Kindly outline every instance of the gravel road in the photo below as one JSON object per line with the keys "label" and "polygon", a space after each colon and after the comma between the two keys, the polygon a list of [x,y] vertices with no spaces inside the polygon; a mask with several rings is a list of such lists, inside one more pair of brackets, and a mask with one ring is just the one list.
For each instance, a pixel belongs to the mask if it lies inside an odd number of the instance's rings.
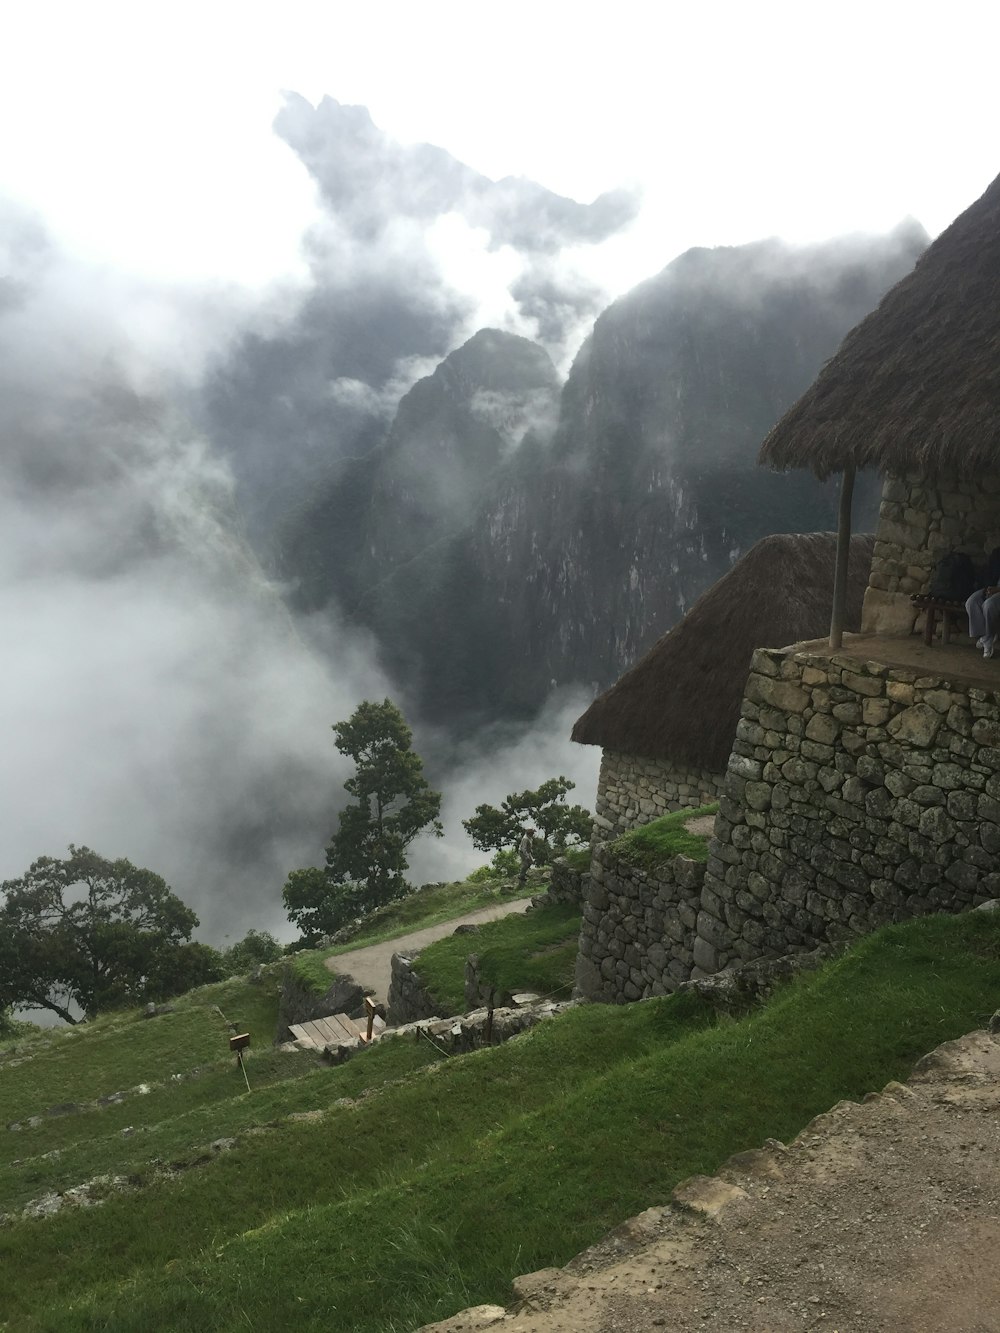
{"label": "gravel road", "polygon": [[[530,898],[501,901],[467,914],[376,945],[366,946],[326,959],[326,966],[334,973],[348,972],[361,986],[374,989],[376,1000],[386,1002],[389,985],[391,957],[396,952],[411,954],[431,943],[453,933],[459,925],[484,923],[516,913],[524,913],[530,904]],[[470,953],[475,948],[470,943]]]}

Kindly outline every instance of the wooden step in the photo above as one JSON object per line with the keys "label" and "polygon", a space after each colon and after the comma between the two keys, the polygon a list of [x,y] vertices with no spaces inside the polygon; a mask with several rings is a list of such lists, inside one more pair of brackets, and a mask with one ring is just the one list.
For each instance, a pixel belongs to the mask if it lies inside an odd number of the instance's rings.
{"label": "wooden step", "polygon": [[[307,1043],[315,1049],[322,1050],[329,1046],[335,1047],[356,1040],[365,1041],[367,1034],[367,1019],[355,1020],[344,1014],[336,1014],[290,1026],[290,1030],[294,1039],[303,1043]],[[379,1015],[374,1016],[372,1040],[376,1040],[385,1029],[386,1023]]]}

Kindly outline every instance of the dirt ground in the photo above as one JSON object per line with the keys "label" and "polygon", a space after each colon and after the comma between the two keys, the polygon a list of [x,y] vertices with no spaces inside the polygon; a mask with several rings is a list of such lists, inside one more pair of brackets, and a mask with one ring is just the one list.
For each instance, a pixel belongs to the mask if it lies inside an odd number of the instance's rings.
{"label": "dirt ground", "polygon": [[[956,635],[946,647],[938,637],[931,648],[924,645],[922,634],[899,637],[869,634],[845,634],[841,655],[912,671],[919,676],[961,680],[995,691],[1000,683],[1000,657],[984,660],[981,653],[964,634]],[[829,653],[827,639],[821,639],[794,645],[799,649]]]}
{"label": "dirt ground", "polygon": [[[503,901],[450,920],[383,943],[359,948],[327,959],[326,966],[334,973],[346,972],[365,988],[372,987],[377,1001],[386,1002],[391,972],[391,956],[397,952],[409,955],[431,943],[453,933],[459,925],[480,924],[526,910],[530,904],[530,898]],[[470,952],[474,951],[474,945],[470,943]]]}
{"label": "dirt ground", "polygon": [[943,1046],[919,1062],[907,1085],[893,1084],[860,1104],[842,1103],[814,1121],[787,1147],[774,1141],[733,1158],[713,1177],[696,1177],[679,1187],[668,1207],[648,1210],[566,1266],[517,1279],[511,1310],[482,1306],[430,1327],[438,1333],[644,1333],[650,1330],[751,1330],[755,1333],[824,1330],[828,1333],[997,1333],[1000,1328],[1000,1269],[993,1251],[1000,1240],[1000,1043],[991,1033],[977,1032]]}

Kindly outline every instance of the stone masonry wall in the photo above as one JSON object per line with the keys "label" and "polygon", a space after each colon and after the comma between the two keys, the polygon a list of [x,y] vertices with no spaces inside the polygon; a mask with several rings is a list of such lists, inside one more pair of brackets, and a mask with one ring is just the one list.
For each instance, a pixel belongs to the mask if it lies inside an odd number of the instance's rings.
{"label": "stone masonry wall", "polygon": [[705,865],[680,855],[651,872],[619,859],[606,842],[594,846],[589,884],[584,903],[576,972],[575,995],[584,1000],[621,1003],[671,992],[690,977],[699,949],[695,934]]}
{"label": "stone masonry wall", "polygon": [[1000,475],[985,474],[971,479],[943,477],[930,484],[925,476],[916,473],[885,480],[873,561],[863,612],[862,631],[901,634],[910,633],[914,618],[909,595],[927,591],[934,566],[943,555],[952,550],[967,552],[978,565],[1000,541]]}
{"label": "stone masonry wall", "polygon": [[443,1017],[440,1013],[441,1006],[435,1002],[426,989],[415,967],[415,959],[399,953],[393,953],[391,960],[390,984],[388,993],[387,1018],[390,1025],[397,1026],[411,1023],[425,1019]]}
{"label": "stone masonry wall", "polygon": [[668,762],[605,749],[602,758],[595,809],[594,841],[612,839],[632,828],[645,824],[673,810],[696,807],[716,801],[725,775],[671,766]]}
{"label": "stone masonry wall", "polygon": [[959,911],[1000,894],[1000,694],[948,679],[929,677],[837,654],[760,649],[754,657],[710,851],[698,922],[698,968],[710,973],[736,961],[802,951],[869,931],[884,923],[938,911]]}

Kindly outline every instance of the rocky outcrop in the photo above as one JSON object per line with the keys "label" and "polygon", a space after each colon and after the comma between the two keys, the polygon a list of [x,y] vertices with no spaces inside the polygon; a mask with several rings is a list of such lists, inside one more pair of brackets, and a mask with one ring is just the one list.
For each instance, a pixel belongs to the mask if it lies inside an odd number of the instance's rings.
{"label": "rocky outcrop", "polygon": [[409,1024],[420,1020],[440,1017],[441,1005],[430,995],[416,969],[414,957],[394,952],[391,961],[391,974],[388,995],[387,1020],[393,1026]]}
{"label": "rocky outcrop", "polygon": [[[314,605],[333,594],[375,631],[390,668],[407,679],[424,715],[456,725],[481,717],[531,715],[556,683],[610,684],[758,538],[775,531],[828,530],[834,523],[833,491],[805,473],[773,474],[755,465],[760,440],[809,383],[844,335],[912,265],[926,238],[912,229],[885,239],[793,250],[776,242],[720,250],[692,250],[606,310],[579,352],[561,396],[556,430],[531,408],[550,392],[542,351],[489,330],[488,357],[468,343],[406,397],[386,446],[332,481],[284,542],[286,569]],[[860,480],[856,503],[857,527],[875,520],[875,485]],[[467,355],[476,373],[461,376],[455,367]],[[497,384],[485,381],[490,361],[496,363]]]}

